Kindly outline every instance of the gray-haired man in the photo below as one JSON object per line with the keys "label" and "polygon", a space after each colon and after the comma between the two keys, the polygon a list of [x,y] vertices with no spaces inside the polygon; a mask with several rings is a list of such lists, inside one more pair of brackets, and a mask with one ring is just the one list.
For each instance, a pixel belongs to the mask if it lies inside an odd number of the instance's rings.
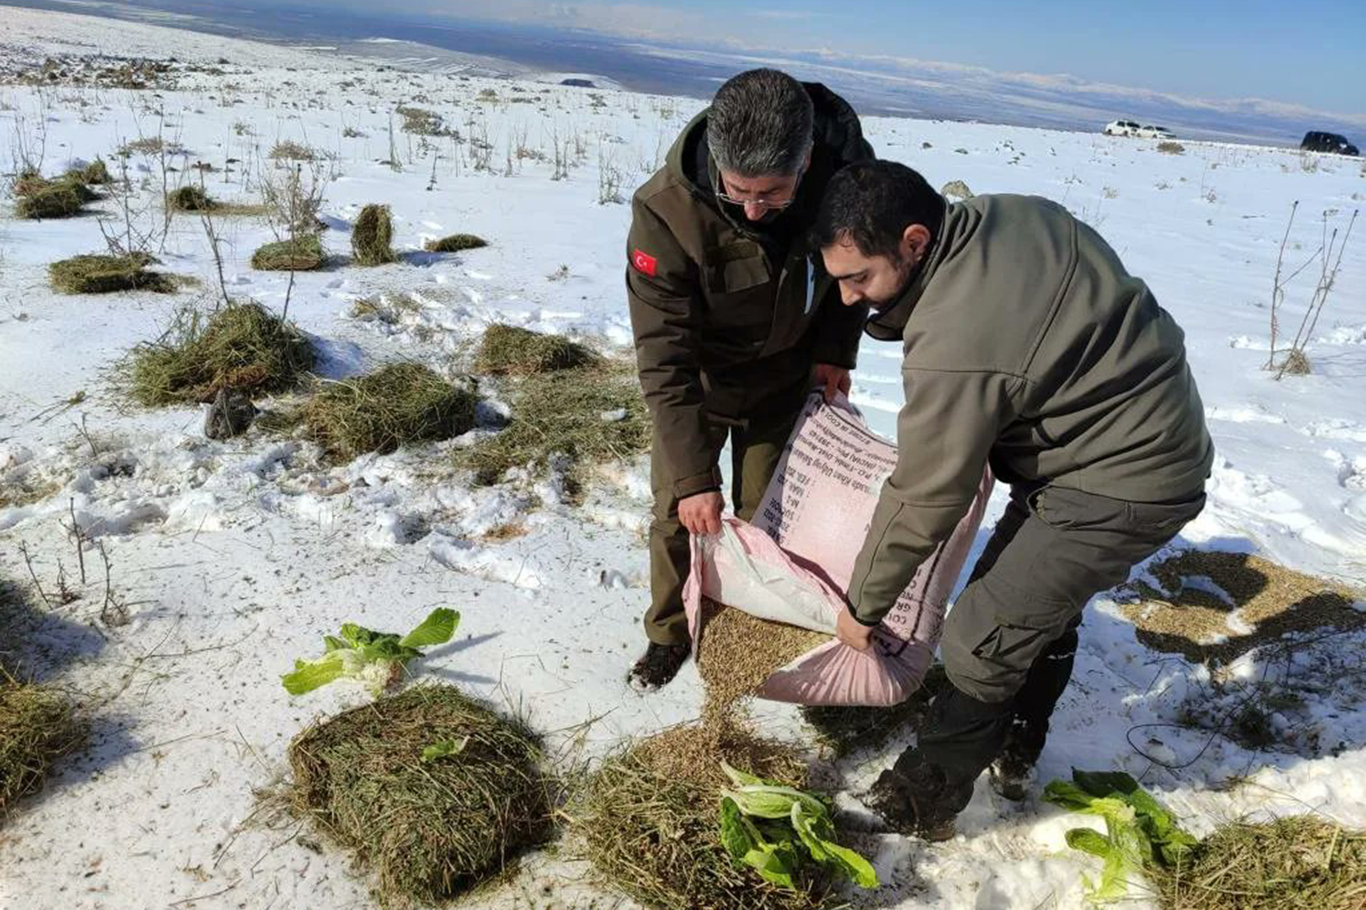
{"label": "gray-haired man", "polygon": [[653,519],[650,530],[651,604],[643,620],[650,645],[629,673],[632,686],[646,691],[670,682],[691,650],[680,593],[689,567],[689,535],[717,532],[724,503],[719,458],[728,437],[732,448],[732,504],[740,518],[750,517],[765,490],[813,378],[830,394],[847,390],[866,310],[841,307],[837,289],[821,275],[804,242],[829,178],[844,164],[873,157],[856,115],[846,102],[819,84],[802,84],[780,71],[761,69],[738,74],[719,89],[711,106],[691,121],[670,150],[666,164],[634,194],[626,278],[641,384],[655,424],[652,452]]}

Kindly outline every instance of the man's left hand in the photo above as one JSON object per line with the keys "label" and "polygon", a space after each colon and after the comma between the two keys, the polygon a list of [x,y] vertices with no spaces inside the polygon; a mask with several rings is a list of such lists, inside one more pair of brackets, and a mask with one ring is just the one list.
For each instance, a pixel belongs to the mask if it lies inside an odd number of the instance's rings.
{"label": "man's left hand", "polygon": [[871,647],[871,635],[873,628],[857,621],[847,608],[840,611],[837,621],[836,635],[842,643],[861,652],[866,651]]}
{"label": "man's left hand", "polygon": [[837,392],[843,393],[847,396],[851,388],[850,370],[831,364],[816,364],[814,372],[814,381],[816,385],[822,388],[826,403],[832,403]]}

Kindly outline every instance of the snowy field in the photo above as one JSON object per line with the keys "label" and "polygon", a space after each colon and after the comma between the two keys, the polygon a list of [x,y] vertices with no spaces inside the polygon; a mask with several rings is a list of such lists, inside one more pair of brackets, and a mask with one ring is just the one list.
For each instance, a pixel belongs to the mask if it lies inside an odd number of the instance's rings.
{"label": "snowy field", "polygon": [[[362,690],[341,684],[292,700],[278,678],[342,622],[407,630],[437,605],[463,612],[459,637],[412,668],[524,712],[556,749],[600,751],[697,714],[701,690],[692,665],[663,693],[640,697],[623,680],[643,644],[648,476],[643,462],[606,471],[581,508],[562,504],[555,480],[477,488],[449,465],[453,442],[326,468],[313,446],[257,434],[220,444],[203,438],[199,409],[136,410],[117,394],[110,371],[135,344],[158,337],[179,305],[211,298],[218,279],[199,220],[179,215],[169,226],[159,268],[203,282],[173,295],[59,296],[47,284],[48,262],[105,248],[96,218],[19,222],[0,204],[0,487],[43,492],[38,500],[0,509],[0,577],[28,583],[22,545],[40,582],[80,585],[69,522],[108,552],[112,590],[129,607],[127,625],[103,624],[104,570],[94,549],[84,555],[90,580],[80,599],[45,618],[22,650],[38,677],[70,692],[94,716],[95,747],[61,766],[49,789],[0,829],[0,907],[17,909],[372,907],[343,854],[310,850],[294,829],[249,825],[258,789],[281,775],[288,740],[312,720],[365,700]],[[107,20],[0,8],[0,65],[19,70],[52,54],[117,53],[178,58],[175,87],[150,90],[0,85],[0,172],[12,172],[16,135],[42,148],[46,175],[149,136],[175,144],[171,184],[200,179],[220,199],[253,203],[269,150],[284,139],[319,150],[328,250],[348,252],[350,222],[366,202],[392,205],[401,262],[373,269],[338,266],[297,276],[288,312],[325,352],[325,376],[349,376],[396,358],[416,358],[440,370],[494,321],[578,335],[623,351],[631,341],[622,283],[628,200],[699,105],[689,100],[403,69],[320,51],[291,50]],[[973,124],[869,118],[864,126],[878,153],[919,168],[935,186],[962,179],[976,192],[1034,193],[1059,200],[1098,229],[1182,325],[1218,451],[1207,512],[1184,532],[1180,545],[1257,553],[1299,570],[1360,584],[1366,571],[1366,237],[1355,237],[1307,351],[1314,372],[1277,381],[1265,369],[1272,279],[1292,202],[1300,206],[1284,257],[1291,272],[1320,245],[1366,197],[1366,172],[1357,160],[1254,147],[1186,142],[1184,154],[1159,154],[1154,142]],[[1235,816],[1318,810],[1344,823],[1366,827],[1366,724],[1361,633],[1298,649],[1275,668],[1249,654],[1232,671],[1240,679],[1333,674],[1280,730],[1315,730],[1318,747],[1255,752],[1204,731],[1169,725],[1209,692],[1209,672],[1144,648],[1112,599],[1100,596],[1089,609],[1073,685],[1063,699],[1040,771],[1044,781],[1078,768],[1127,768],[1170,804],[1198,835]],[[885,834],[875,840],[884,887],[855,904],[899,908],[1081,907],[1085,860],[1062,842],[1074,821],[1034,798],[1019,806],[998,800],[982,780],[953,842],[930,846]],[[538,854],[480,906],[507,908],[629,907],[569,856]],[[279,310],[289,278],[250,269],[250,254],[271,237],[263,219],[220,219],[228,291]],[[864,342],[852,396],[877,430],[890,435],[900,400],[898,346]],[[840,760],[841,806],[858,818],[857,797],[904,744]],[[435,110],[462,140],[403,133],[397,105]],[[1281,322],[1293,336],[1319,273],[1317,262],[1291,282]],[[490,247],[451,256],[421,253],[423,241],[458,231],[483,235]],[[350,318],[353,301],[378,294],[416,302],[388,321]],[[795,709],[759,705],[764,725],[793,739],[811,736]],[[160,156],[132,155],[134,173],[161,187]],[[491,530],[521,522],[526,535],[488,540]],[[570,165],[567,179],[552,180],[557,146]]]}

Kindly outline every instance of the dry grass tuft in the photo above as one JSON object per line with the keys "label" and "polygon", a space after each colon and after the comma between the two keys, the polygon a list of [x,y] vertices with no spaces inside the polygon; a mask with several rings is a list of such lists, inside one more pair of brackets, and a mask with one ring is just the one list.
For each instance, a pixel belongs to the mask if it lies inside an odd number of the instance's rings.
{"label": "dry grass tuft", "polygon": [[220,207],[218,202],[210,197],[203,188],[191,185],[186,185],[172,192],[167,199],[167,205],[175,211],[190,212],[215,211]]}
{"label": "dry grass tuft", "polygon": [[428,252],[450,253],[485,247],[488,245],[486,241],[476,235],[464,233],[458,233],[441,238],[427,241],[424,245],[424,249]]}
{"label": "dry grass tuft", "polygon": [[375,266],[394,262],[397,258],[392,248],[393,227],[390,209],[388,205],[368,204],[362,210],[357,218],[353,228],[351,240],[354,260],[356,264],[364,266]]}
{"label": "dry grass tuft", "polygon": [[145,267],[155,260],[149,255],[142,252],[128,255],[91,254],[76,256],[49,264],[49,280],[56,291],[68,294],[99,294],[133,290],[145,290],[160,293],[174,292],[178,286],[176,279],[168,274],[147,271]]}
{"label": "dry grass tuft", "polygon": [[251,264],[254,269],[269,271],[311,271],[319,268],[326,259],[318,235],[306,235],[292,240],[287,240],[268,243],[259,248],[252,256]]}
{"label": "dry grass tuft", "polygon": [[220,309],[207,318],[188,308],[181,311],[171,329],[158,341],[141,345],[131,353],[127,367],[127,388],[134,399],[147,407],[210,401],[223,388],[242,390],[250,395],[268,394],[292,389],[312,370],[316,356],[312,345],[292,323],[286,323],[256,303],[236,303]]}
{"label": "dry grass tuft", "polygon": [[[295,807],[376,874],[381,903],[432,903],[446,900],[503,871],[522,850],[543,840],[548,830],[552,787],[540,771],[541,753],[536,737],[520,723],[504,718],[450,686],[419,686],[346,712],[309,729],[294,740],[289,749]],[[456,754],[427,761],[421,758],[426,747],[447,740],[466,743]]]}
{"label": "dry grass tuft", "polygon": [[481,374],[524,376],[598,365],[603,359],[590,349],[562,335],[540,333],[506,324],[494,324],[485,331],[475,355],[474,371]]}
{"label": "dry grass tuft", "polygon": [[455,386],[424,365],[407,362],[388,365],[358,379],[329,382],[304,404],[299,417],[309,436],[319,443],[331,458],[344,461],[369,452],[388,453],[403,445],[450,438],[467,432],[474,427],[477,396],[473,391]]}
{"label": "dry grass tuft", "polygon": [[79,747],[85,740],[87,729],[75,716],[71,705],[60,695],[42,686],[21,682],[0,667],[0,818],[7,814],[19,798],[40,789],[53,761]]}
{"label": "dry grass tuft", "polygon": [[1359,910],[1366,905],[1366,832],[1347,829],[1314,816],[1287,817],[1268,824],[1233,823],[1222,826],[1197,846],[1190,859],[1172,868],[1148,868],[1147,873],[1153,878],[1162,910]]}
{"label": "dry grass tuft", "polygon": [[506,427],[456,455],[459,465],[474,470],[478,484],[498,483],[507,471],[517,467],[542,472],[554,464],[564,469],[568,495],[572,499],[581,494],[587,468],[593,464],[628,459],[649,449],[651,431],[649,417],[632,368],[625,365],[563,370],[529,375],[508,386],[512,416]]}
{"label": "dry grass tuft", "polygon": [[575,793],[568,808],[570,828],[597,872],[611,884],[645,906],[667,910],[810,910],[823,906],[827,892],[824,882],[807,882],[805,891],[784,890],[763,881],[752,869],[735,867],[719,840],[719,790],[728,784],[718,764],[722,762],[795,787],[806,787],[806,765],[799,754],[788,746],[757,737],[729,719],[702,725],[679,726],[642,741],[606,761]]}

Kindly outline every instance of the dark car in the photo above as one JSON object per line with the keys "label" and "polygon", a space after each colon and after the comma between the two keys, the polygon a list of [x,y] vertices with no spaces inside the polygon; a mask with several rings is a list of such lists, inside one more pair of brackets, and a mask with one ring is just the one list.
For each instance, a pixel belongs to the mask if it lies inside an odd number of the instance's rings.
{"label": "dark car", "polygon": [[1322,131],[1311,131],[1306,133],[1299,148],[1306,151],[1334,153],[1350,156],[1359,156],[1359,149],[1348,141],[1344,136]]}

